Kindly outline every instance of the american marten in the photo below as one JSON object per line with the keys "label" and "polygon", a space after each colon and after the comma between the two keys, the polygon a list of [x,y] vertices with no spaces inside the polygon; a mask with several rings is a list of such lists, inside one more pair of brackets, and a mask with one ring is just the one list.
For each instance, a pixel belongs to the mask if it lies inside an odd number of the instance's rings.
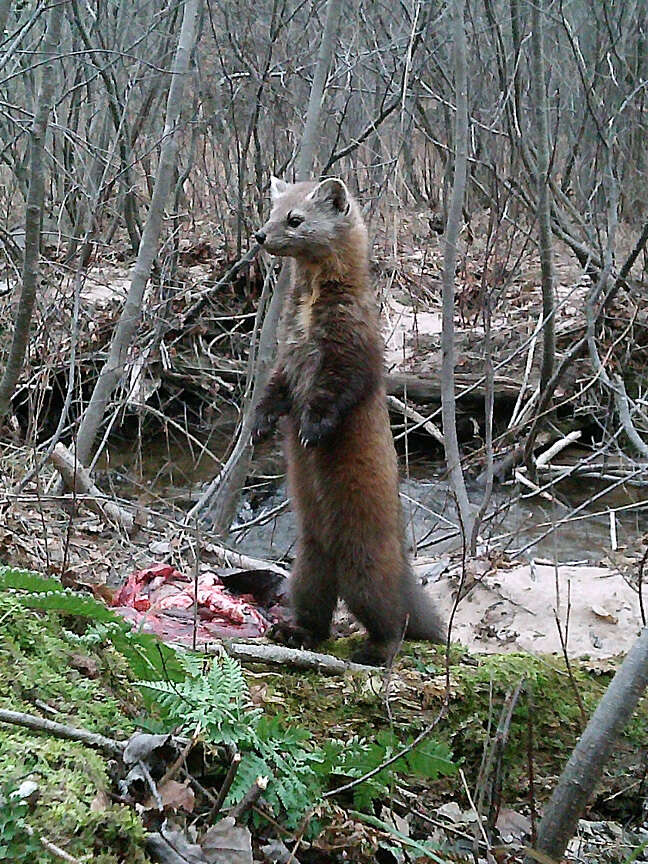
{"label": "american marten", "polygon": [[269,253],[293,258],[291,280],[284,306],[277,362],[255,413],[252,436],[255,443],[270,435],[283,416],[289,488],[298,523],[298,547],[289,589],[297,626],[293,632],[300,644],[312,647],[328,637],[334,609],[339,596],[368,631],[368,641],[353,655],[356,662],[378,665],[389,664],[402,638],[444,641],[444,629],[439,616],[415,581],[406,553],[396,454],[388,417],[383,369],[383,352],[376,297],[369,280],[367,232],[358,205],[340,179],[290,184],[272,177],[271,189],[272,207],[270,218],[255,237]]}

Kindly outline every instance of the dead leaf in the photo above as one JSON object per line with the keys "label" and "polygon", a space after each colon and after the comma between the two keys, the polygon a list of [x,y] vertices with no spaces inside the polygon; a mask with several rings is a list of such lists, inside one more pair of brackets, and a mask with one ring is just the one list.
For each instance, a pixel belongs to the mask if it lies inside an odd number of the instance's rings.
{"label": "dead leaf", "polygon": [[273,839],[266,844],[260,847],[266,861],[270,862],[270,864],[299,864],[299,859],[295,857],[290,849],[279,839]]}
{"label": "dead leaf", "polygon": [[499,813],[496,823],[496,827],[502,839],[505,843],[518,842],[531,833],[531,822],[526,816],[514,810],[506,808],[502,808]]}
{"label": "dead leaf", "polygon": [[69,660],[69,664],[78,671],[85,677],[91,679],[96,679],[99,675],[99,665],[97,660],[93,657],[81,654],[72,654]]}
{"label": "dead leaf", "polygon": [[608,610],[603,606],[592,606],[592,612],[599,618],[613,624],[618,624],[618,617],[612,612]]}
{"label": "dead leaf", "polygon": [[110,800],[105,790],[98,790],[98,791],[91,803],[90,808],[91,812],[96,813],[105,811],[110,806]]}
{"label": "dead leaf", "polygon": [[[193,790],[187,785],[174,780],[170,780],[158,788],[159,795],[161,800],[164,811],[172,811],[183,810],[189,813],[193,812],[195,804],[195,796]],[[158,810],[158,803],[152,795],[143,804],[144,809],[149,810]]]}
{"label": "dead leaf", "polygon": [[225,817],[207,831],[203,838],[202,846],[209,864],[253,864],[250,832],[245,826],[237,826],[233,817]]}
{"label": "dead leaf", "polygon": [[410,827],[409,820],[400,816],[392,810],[384,806],[383,806],[380,813],[380,819],[392,827],[406,837],[410,837]]}
{"label": "dead leaf", "polygon": [[[161,864],[212,864],[213,859],[206,859],[200,846],[190,843],[181,832],[170,828],[165,823],[160,833],[156,832],[148,834],[146,841],[147,850],[151,853],[152,857]],[[250,856],[249,862],[253,861]]]}
{"label": "dead leaf", "polygon": [[168,555],[172,552],[172,547],[169,541],[163,540],[165,541],[154,541],[150,542],[148,547],[150,552],[155,555],[163,556]]}
{"label": "dead leaf", "polygon": [[268,691],[268,685],[264,683],[254,684],[249,686],[250,697],[254,705],[263,707],[267,703]]}
{"label": "dead leaf", "polygon": [[140,761],[147,761],[155,751],[157,756],[163,756],[156,751],[162,751],[168,746],[171,739],[171,734],[163,734],[155,735],[147,733],[135,733],[130,738],[124,750],[123,756],[123,760],[126,765],[132,765]]}

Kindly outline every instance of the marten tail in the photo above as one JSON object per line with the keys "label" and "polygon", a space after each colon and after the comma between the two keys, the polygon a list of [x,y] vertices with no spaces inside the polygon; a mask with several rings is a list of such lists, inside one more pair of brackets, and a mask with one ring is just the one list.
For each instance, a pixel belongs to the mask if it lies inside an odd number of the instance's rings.
{"label": "marten tail", "polygon": [[447,628],[433,602],[427,596],[421,586],[416,583],[414,575],[410,573],[410,577],[408,589],[408,609],[409,617],[406,638],[410,640],[425,640],[437,643],[445,643],[447,634]]}

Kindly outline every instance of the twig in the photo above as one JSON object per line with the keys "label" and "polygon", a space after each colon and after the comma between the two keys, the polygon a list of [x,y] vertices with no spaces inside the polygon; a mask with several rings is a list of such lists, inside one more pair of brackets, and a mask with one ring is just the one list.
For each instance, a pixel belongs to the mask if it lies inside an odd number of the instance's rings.
{"label": "twig", "polygon": [[[463,770],[460,767],[459,772],[466,795],[471,809],[475,815],[477,824],[482,835],[482,839],[486,847],[486,854],[489,864],[494,861],[493,857],[490,852],[491,846],[489,839],[483,825],[481,817],[476,808],[469,789]],[[479,838],[475,837],[476,844],[479,842]]]}
{"label": "twig", "polygon": [[288,849],[281,839],[276,839],[259,848],[266,861],[272,864],[300,864],[299,860],[295,856],[295,847],[292,851]]}
{"label": "twig", "polygon": [[[242,569],[255,570],[271,570],[287,578],[289,574],[288,570],[273,562],[255,558],[233,551],[222,545],[210,542],[202,544],[203,553],[214,554],[220,563],[224,566]],[[190,529],[193,531],[193,524]]]}
{"label": "twig", "polygon": [[[412,808],[411,812],[422,820],[442,829],[443,831],[473,842],[475,838],[466,832],[459,829],[454,826],[440,820],[434,819],[427,814],[419,810]],[[477,839],[478,845],[488,848],[484,841]]]}
{"label": "twig", "polygon": [[184,761],[191,750],[195,745],[200,733],[201,726],[199,722],[193,735],[185,745],[177,758],[167,770],[157,785],[161,787],[175,776]]}
{"label": "twig", "polygon": [[532,367],[537,340],[542,330],[543,320],[542,312],[533,332],[528,352],[523,378],[515,405],[508,425],[508,429],[512,429],[518,421],[519,416],[521,412],[522,400],[527,387]]}
{"label": "twig", "polygon": [[421,742],[427,738],[445,715],[449,702],[449,686],[446,685],[446,691],[443,703],[439,712],[432,722],[427,725],[411,742],[389,758],[373,769],[361,776],[341,786],[323,793],[322,798],[328,798],[349,790],[374,777],[384,769],[390,766],[417,747]]}
{"label": "twig", "polygon": [[533,723],[534,705],[532,685],[528,682],[526,687],[527,701],[527,757],[529,788],[529,806],[531,826],[531,846],[535,846],[537,835],[537,811],[535,797],[534,753]]}
{"label": "twig", "polygon": [[157,786],[147,766],[143,760],[138,760],[137,764],[148,786],[154,800],[160,813],[165,809]]}
{"label": "twig", "polygon": [[522,471],[521,469],[516,469],[514,472],[514,479],[518,481],[522,485],[532,490],[536,494],[543,498],[550,501],[554,500],[552,496],[546,491],[542,491],[540,487],[529,479]]}
{"label": "twig", "polygon": [[227,772],[215,801],[208,815],[208,822],[211,823],[219,812],[235,778],[237,772],[242,758],[240,752],[236,751],[233,755]]}
{"label": "twig", "polygon": [[132,514],[122,508],[114,501],[106,500],[104,495],[92,481],[86,469],[76,460],[74,455],[59,441],[50,455],[51,460],[61,476],[66,486],[75,492],[88,496],[86,500],[87,506],[107,521],[118,524],[129,534],[133,531],[135,522]]}
{"label": "twig", "polygon": [[184,314],[184,322],[188,321],[192,316],[199,312],[210,297],[216,294],[219,290],[227,285],[239,272],[243,267],[252,262],[259,252],[261,247],[255,242],[250,248],[214,285],[210,285],[203,294]]}
{"label": "twig", "polygon": [[2,722],[27,728],[40,732],[45,732],[62,739],[77,741],[99,750],[112,757],[121,757],[126,743],[118,741],[90,731],[67,725],[26,713],[0,709],[0,722]]}
{"label": "twig", "polygon": [[508,696],[503,707],[495,738],[493,753],[495,760],[495,770],[492,782],[487,824],[490,830],[494,830],[500,810],[502,786],[502,762],[509,736],[511,723],[514,710],[525,680],[521,679],[513,690]]}
{"label": "twig", "polygon": [[393,395],[387,395],[387,401],[389,406],[401,413],[418,424],[415,428],[422,428],[426,431],[439,443],[443,446],[444,442],[443,435],[436,425],[414,409]]}
{"label": "twig", "polygon": [[536,468],[541,469],[548,465],[552,458],[581,437],[581,430],[576,430],[571,432],[563,438],[557,441],[550,447],[536,458]]}
{"label": "twig", "polygon": [[71,855],[61,848],[53,843],[49,840],[36,832],[31,826],[27,825],[25,827],[29,836],[37,838],[41,845],[52,855],[57,858],[70,864],[80,864],[79,859]]}
{"label": "twig", "polygon": [[205,650],[209,653],[215,653],[224,647],[228,654],[241,662],[258,662],[271,665],[286,665],[305,670],[317,671],[322,674],[335,675],[343,675],[348,672],[360,672],[372,675],[376,671],[375,667],[346,661],[330,655],[278,645],[241,642],[226,639],[221,643],[207,645]]}
{"label": "twig", "polygon": [[276,506],[264,511],[252,519],[244,523],[237,523],[232,525],[230,529],[230,534],[241,534],[246,531],[255,526],[265,524],[285,510],[289,508],[290,502],[287,498]]}
{"label": "twig", "polygon": [[231,809],[228,815],[233,817],[237,821],[244,815],[246,811],[252,807],[267,787],[270,778],[263,776],[259,776],[240,802]]}
{"label": "twig", "polygon": [[638,583],[638,593],[640,612],[643,626],[646,627],[646,618],[643,595],[643,578],[645,566],[648,559],[648,545],[645,551],[639,568]]}
{"label": "twig", "polygon": [[562,650],[564,660],[571,685],[575,695],[581,719],[582,729],[586,725],[587,719],[581,695],[575,680],[569,657],[567,651],[567,644],[569,621],[571,609],[571,592],[570,590],[571,582],[568,580],[567,595],[566,626],[564,635],[557,610],[554,611],[555,618]]}

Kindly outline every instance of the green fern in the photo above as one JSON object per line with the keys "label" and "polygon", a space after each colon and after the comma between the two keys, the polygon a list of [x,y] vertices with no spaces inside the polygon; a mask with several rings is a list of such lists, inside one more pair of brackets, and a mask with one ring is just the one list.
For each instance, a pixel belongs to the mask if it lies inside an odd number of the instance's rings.
{"label": "green fern", "polygon": [[[0,566],[0,591],[10,591],[22,605],[88,619],[88,626],[82,635],[68,634],[74,639],[93,647],[110,644],[125,657],[148,700],[162,709],[168,725],[181,728],[191,735],[199,722],[206,740],[214,745],[232,745],[242,754],[242,760],[226,801],[229,807],[241,800],[258,776],[268,776],[269,783],[264,798],[276,818],[281,818],[287,827],[295,827],[309,807],[317,803],[324,789],[331,785],[332,778],[359,779],[404,747],[391,731],[380,732],[370,740],[355,737],[347,741],[333,739],[321,747],[313,744],[309,732],[296,728],[286,728],[278,718],[268,718],[253,704],[240,664],[226,654],[210,661],[195,653],[174,650],[151,635],[133,632],[129,624],[102,603],[87,595],[65,589],[57,581],[29,571]],[[395,772],[432,778],[454,773],[456,769],[448,749],[436,741],[427,740],[393,764],[354,788],[354,802],[359,809],[370,810],[373,801],[387,793]]]}
{"label": "green fern", "polygon": [[[46,610],[70,616],[86,618],[92,622],[89,629],[95,645],[109,643],[123,655],[137,678],[154,680],[161,678],[178,681],[183,679],[184,674],[178,665],[175,651],[150,634],[138,633],[132,630],[131,625],[101,602],[88,595],[65,588],[57,581],[34,572],[0,565],[0,592],[9,591],[26,608]],[[104,642],[97,641],[99,636]]]}
{"label": "green fern", "polygon": [[0,862],[8,864],[49,864],[54,860],[42,846],[36,835],[30,829],[27,819],[29,812],[29,807],[26,802],[14,796],[15,790],[15,784],[9,783],[4,786],[0,798]]}
{"label": "green fern", "polygon": [[197,655],[178,650],[177,655],[179,664],[185,675],[184,680],[173,686],[165,681],[141,681],[140,685],[155,695],[158,703],[163,707],[172,723],[187,729],[193,729],[199,723],[207,739],[214,744],[239,746],[253,742],[255,723],[262,711],[252,706],[248,688],[239,663],[225,654],[207,665],[206,673],[203,674],[204,661]]}
{"label": "green fern", "polygon": [[[333,740],[320,747],[312,744],[310,732],[296,727],[286,728],[279,718],[269,718],[253,705],[240,663],[225,654],[207,663],[202,658],[188,652],[180,652],[177,660],[187,677],[177,685],[163,680],[140,682],[165,713],[170,723],[191,734],[199,722],[207,740],[214,745],[233,745],[243,757],[226,800],[226,806],[232,806],[240,801],[260,775],[269,778],[264,799],[276,818],[281,818],[287,829],[295,827],[306,811],[320,800],[324,788],[330,785],[332,776],[359,779],[403,748],[403,743],[390,731],[380,732],[370,740],[356,737],[347,741]],[[373,801],[387,792],[396,772],[434,777],[456,771],[447,748],[435,742],[426,741],[370,779],[362,782],[353,790],[356,807],[369,810]]]}
{"label": "green fern", "polygon": [[287,827],[294,827],[307,809],[320,797],[325,777],[315,769],[325,761],[324,751],[308,744],[310,737],[306,730],[286,729],[278,719],[264,717],[261,709],[254,706],[240,664],[226,654],[214,659],[205,667],[204,661],[188,652],[181,652],[177,657],[187,677],[176,686],[164,681],[141,682],[141,686],[153,695],[171,723],[191,732],[199,722],[207,740],[214,745],[230,745],[236,747],[242,758],[226,801],[226,806],[232,806],[240,801],[259,776],[268,777],[269,783],[264,798],[274,813],[282,818]]}

